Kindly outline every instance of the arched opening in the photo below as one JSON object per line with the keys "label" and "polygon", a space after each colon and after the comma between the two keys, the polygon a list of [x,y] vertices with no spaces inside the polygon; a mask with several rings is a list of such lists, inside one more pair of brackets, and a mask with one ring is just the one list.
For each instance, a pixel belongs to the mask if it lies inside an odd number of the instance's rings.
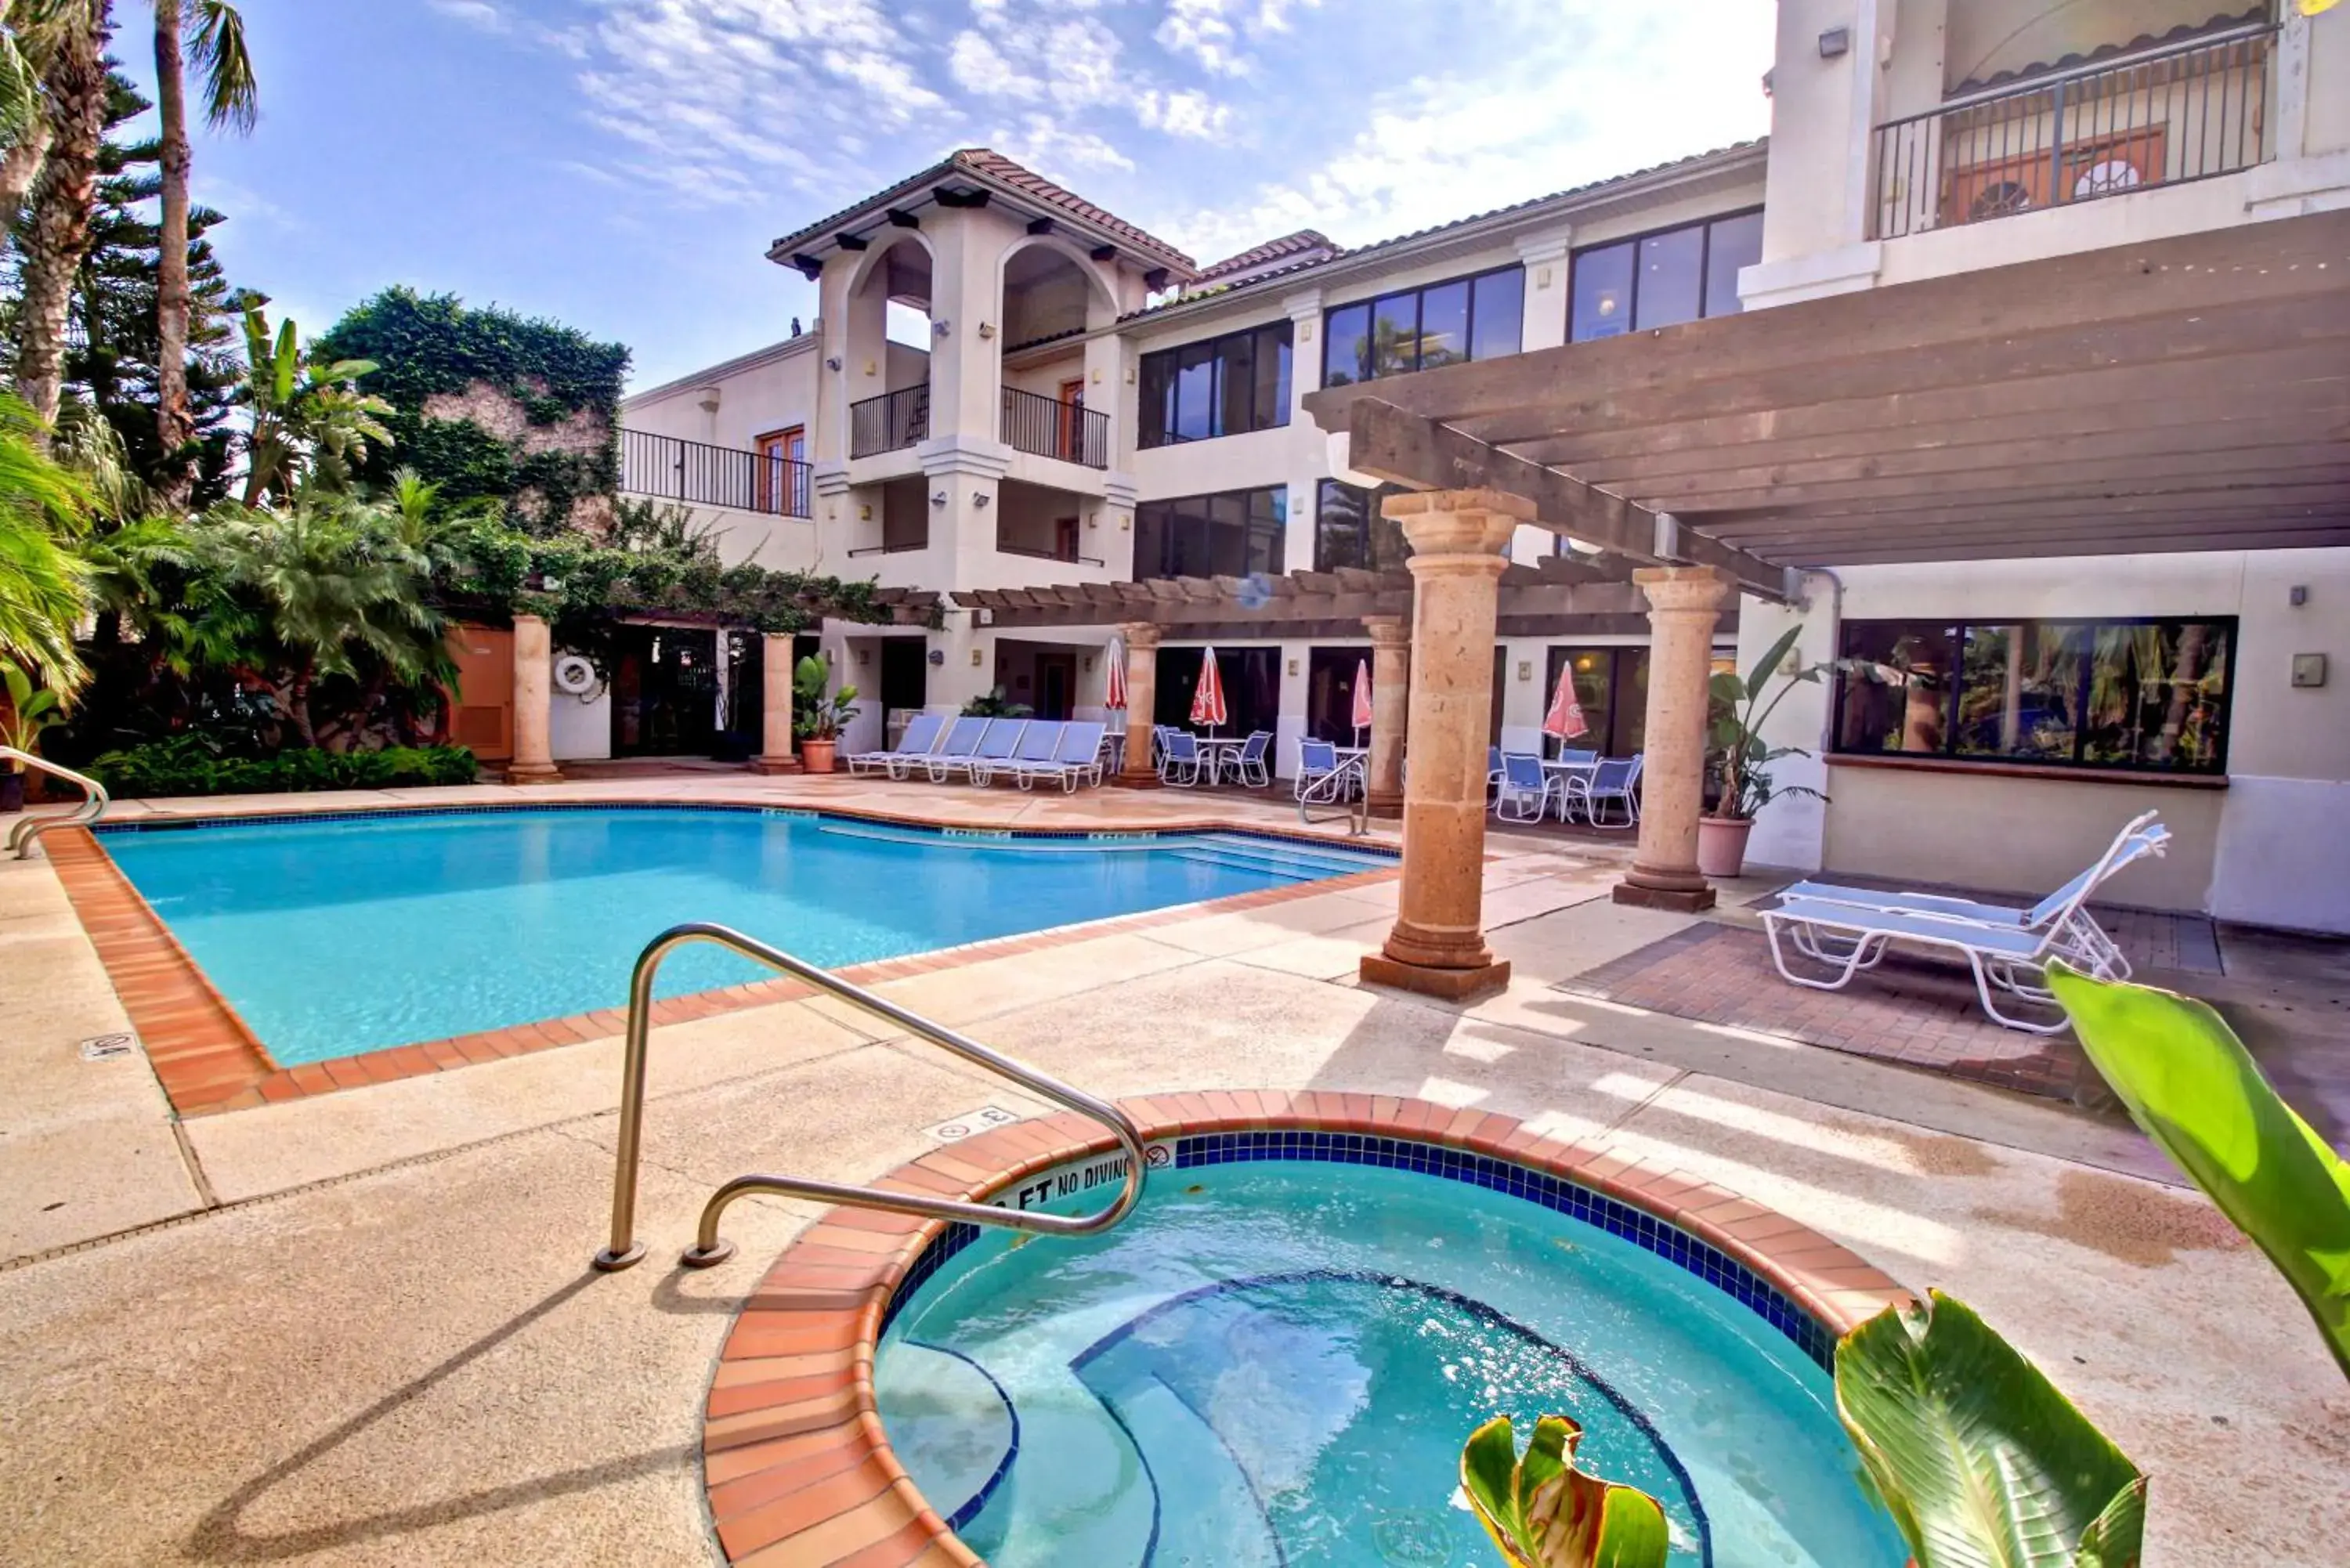
{"label": "arched opening", "polygon": [[851,283],[848,297],[848,370],[866,380],[849,408],[849,456],[861,457],[909,448],[929,438],[931,428],[931,316],[933,285],[932,259],[928,246],[918,234],[909,232],[866,255]]}
{"label": "arched opening", "polygon": [[1002,439],[1016,450],[1098,468],[1108,466],[1107,412],[1087,410],[1083,336],[1088,328],[1107,326],[1115,317],[1115,303],[1096,268],[1047,238],[1031,238],[1006,252],[1001,279],[1001,327],[1003,348]]}

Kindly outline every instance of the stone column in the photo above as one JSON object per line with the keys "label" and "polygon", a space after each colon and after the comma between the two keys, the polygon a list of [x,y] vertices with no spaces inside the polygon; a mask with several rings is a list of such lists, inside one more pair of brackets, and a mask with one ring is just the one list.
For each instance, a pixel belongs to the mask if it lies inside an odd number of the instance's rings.
{"label": "stone column", "polygon": [[1367,805],[1371,816],[1396,819],[1403,815],[1403,764],[1408,717],[1410,628],[1403,616],[1368,616],[1362,620],[1371,641],[1372,719],[1367,771]]}
{"label": "stone column", "polygon": [[1382,952],[1362,959],[1362,980],[1461,1001],[1497,991],[1508,983],[1509,964],[1495,961],[1482,935],[1482,886],[1486,802],[1485,783],[1499,581],[1513,528],[1534,516],[1533,504],[1503,493],[1474,490],[1398,495],[1384,502],[1384,514],[1400,524],[1413,552],[1408,563],[1416,583],[1406,721],[1414,753],[1403,792],[1403,862],[1399,916]]}
{"label": "stone column", "polygon": [[1127,736],[1123,766],[1115,782],[1124,787],[1142,789],[1160,787],[1152,763],[1151,738],[1155,711],[1156,660],[1160,629],[1151,623],[1126,623],[1118,628],[1126,651]]}
{"label": "stone column", "polygon": [[551,756],[551,649],[549,626],[543,618],[519,614],[514,616],[513,635],[514,674],[513,691],[514,725],[513,755],[505,774],[508,784],[553,783],[560,777]]}
{"label": "stone column", "polygon": [[794,637],[789,631],[763,633],[763,750],[754,762],[756,771],[765,775],[800,772],[800,764],[794,753],[793,716]]}
{"label": "stone column", "polygon": [[1633,867],[1613,891],[1615,902],[1690,912],[1712,907],[1716,893],[1696,867],[1697,838],[1704,778],[1712,636],[1720,613],[1737,591],[1731,576],[1712,566],[1641,568],[1632,578],[1648,598],[1651,635],[1638,837]]}

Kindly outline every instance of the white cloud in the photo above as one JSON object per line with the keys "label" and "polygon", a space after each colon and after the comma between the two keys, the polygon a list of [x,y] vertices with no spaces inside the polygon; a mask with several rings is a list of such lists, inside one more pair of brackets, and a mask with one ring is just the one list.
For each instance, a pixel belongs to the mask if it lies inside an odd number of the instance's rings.
{"label": "white cloud", "polygon": [[1239,29],[1226,16],[1225,0],[1170,0],[1167,14],[1153,36],[1170,53],[1188,57],[1211,74],[1235,76],[1246,73],[1251,63],[1239,50]]}
{"label": "white cloud", "polygon": [[1230,106],[1214,101],[1198,90],[1160,91],[1149,88],[1136,98],[1137,115],[1144,126],[1175,136],[1211,140],[1222,136],[1230,124],[1233,115]]}
{"label": "white cloud", "polygon": [[1072,130],[1043,114],[1029,114],[1015,127],[1000,127],[990,140],[990,145],[1050,178],[1066,182],[1066,170],[1093,171],[1112,170],[1131,172],[1137,168],[1134,160],[1097,133]]}
{"label": "white cloud", "polygon": [[1005,97],[1028,99],[1040,96],[1042,87],[1031,77],[1014,67],[998,47],[982,33],[967,29],[956,36],[950,48],[949,68],[957,84],[986,97]]}
{"label": "white cloud", "polygon": [[488,32],[504,33],[510,30],[510,20],[488,0],[428,0],[431,10]]}

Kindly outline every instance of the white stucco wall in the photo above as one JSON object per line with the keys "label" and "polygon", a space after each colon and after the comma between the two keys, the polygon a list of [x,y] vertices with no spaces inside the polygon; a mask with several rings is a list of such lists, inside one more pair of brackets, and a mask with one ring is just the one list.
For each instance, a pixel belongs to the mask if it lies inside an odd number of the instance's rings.
{"label": "white stucco wall", "polygon": [[[2042,892],[2094,858],[2130,815],[2158,808],[2176,836],[2167,858],[2127,870],[2109,889],[2113,899],[2291,929],[2350,933],[2350,680],[2340,672],[2350,659],[2350,551],[2335,548],[1843,569],[1842,617],[2013,618],[2212,615],[2238,617],[2225,789],[2111,778],[2020,777],[1977,770],[1929,772],[1788,759],[1776,776],[1827,789],[1833,801],[1780,800],[1759,820],[1750,853],[1762,863],[1958,884],[2002,892]],[[1822,752],[1828,733],[1828,687],[1804,687],[1779,708],[1769,738]],[[1797,657],[1805,663],[1831,658],[1836,644],[1837,593],[1833,579],[1815,574]],[[1741,664],[1750,666],[1792,617],[1750,599],[1742,606]],[[2325,653],[2332,672],[2322,689],[2291,685],[2293,655]],[[2295,586],[2308,590],[2303,606],[2290,603]]]}

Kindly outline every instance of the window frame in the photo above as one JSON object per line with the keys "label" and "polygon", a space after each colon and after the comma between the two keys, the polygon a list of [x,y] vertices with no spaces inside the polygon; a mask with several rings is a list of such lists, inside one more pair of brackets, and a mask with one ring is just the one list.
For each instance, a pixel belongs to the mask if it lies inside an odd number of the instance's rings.
{"label": "window frame", "polygon": [[1605,338],[1575,337],[1575,287],[1586,255],[1628,246],[1633,259],[1625,313],[1627,325],[1623,332],[1611,336],[1628,337],[1646,329],[1637,327],[1640,277],[1639,247],[1647,241],[1694,228],[1701,232],[1697,291],[1699,314],[1693,320],[1715,319],[1706,312],[1712,255],[1712,229],[1715,224],[1734,219],[1761,215],[1765,209],[1759,203],[1689,221],[1660,226],[1570,250],[1565,320],[1565,343],[1605,341]]}
{"label": "window frame", "polygon": [[[1313,571],[1321,572],[1346,569],[1378,570],[1378,530],[1383,519],[1378,504],[1387,495],[1404,493],[1405,486],[1384,484],[1367,490],[1326,474],[1317,481],[1314,493],[1314,535]],[[1360,560],[1346,563],[1325,561],[1323,524],[1328,493],[1333,488],[1357,493],[1362,499],[1359,518]],[[1402,543],[1401,555],[1395,564],[1398,567],[1411,554],[1408,541]],[[1400,528],[1396,535],[1401,541]]]}
{"label": "window frame", "polygon": [[[2226,781],[2232,734],[2241,618],[2234,614],[2180,614],[2134,616],[1941,617],[1921,616],[1847,618],[1838,622],[1836,667],[1831,681],[1829,718],[1825,755],[1832,763],[1839,760],[2013,773],[2019,770],[2147,782],[2177,781],[2198,784]],[[2192,625],[2223,628],[2226,635],[2220,719],[2213,759],[2210,765],[2190,767],[2089,761],[2085,756],[2091,727],[2085,722],[2095,665],[2095,637],[2103,629]],[[2078,628],[2089,637],[2073,690],[2073,745],[2070,758],[1982,755],[1960,753],[1960,706],[1966,688],[1964,666],[1969,631],[1977,628],[2038,631],[2048,628]],[[1929,628],[1947,630],[1951,637],[1952,670],[1941,700],[1943,737],[1939,748],[1930,753],[1847,748],[1842,741],[1841,715],[1850,677],[1844,668],[1846,629],[1858,627]]]}
{"label": "window frame", "polygon": [[[1137,450],[1152,450],[1288,427],[1294,398],[1281,396],[1281,378],[1276,374],[1270,397],[1278,406],[1269,412],[1256,406],[1264,379],[1256,371],[1265,335],[1273,334],[1277,356],[1285,353],[1290,362],[1290,385],[1294,387],[1295,369],[1295,321],[1287,317],[1149,350],[1140,356],[1136,383],[1147,391],[1152,383],[1154,369],[1163,368],[1167,406],[1153,411],[1147,397],[1139,405]],[[1184,435],[1180,428],[1187,404],[1181,390],[1181,357],[1201,351],[1207,355],[1209,375],[1206,395],[1207,430],[1199,435]],[[1250,416],[1244,429],[1220,429],[1229,382],[1226,344],[1245,340],[1250,346],[1246,394]]]}
{"label": "window frame", "polygon": [[[1268,576],[1281,575],[1286,568],[1286,536],[1289,522],[1287,484],[1272,484],[1152,499],[1137,504],[1134,533],[1135,558],[1131,579],[1136,582],[1219,575],[1213,560],[1218,503],[1237,503],[1243,576],[1262,569]],[[1163,569],[1170,552],[1178,548],[1177,519],[1189,514],[1205,521],[1200,541],[1205,556],[1202,572],[1183,572]],[[1158,560],[1149,571],[1143,567],[1141,545],[1145,534],[1155,530],[1159,545]],[[1273,560],[1262,568],[1250,564],[1249,555],[1260,538],[1269,545]],[[1278,498],[1268,505],[1274,515],[1260,520],[1254,504],[1260,496]]]}
{"label": "window frame", "polygon": [[[1418,369],[1381,372],[1376,361],[1376,325],[1380,303],[1407,296],[1413,298],[1415,325],[1425,319],[1424,294],[1460,284],[1465,290],[1461,355],[1453,364],[1476,362],[1478,284],[1484,279],[1508,274],[1518,275],[1519,334],[1517,344],[1495,359],[1523,352],[1525,263],[1519,261],[1434,279],[1419,285],[1380,289],[1361,297],[1326,306],[1321,313],[1323,345],[1316,384],[1324,389],[1336,385],[1358,385],[1416,372]],[[1356,308],[1363,309],[1375,352],[1362,362],[1367,373],[1361,379],[1335,383],[1330,381],[1331,321],[1335,316]]]}

